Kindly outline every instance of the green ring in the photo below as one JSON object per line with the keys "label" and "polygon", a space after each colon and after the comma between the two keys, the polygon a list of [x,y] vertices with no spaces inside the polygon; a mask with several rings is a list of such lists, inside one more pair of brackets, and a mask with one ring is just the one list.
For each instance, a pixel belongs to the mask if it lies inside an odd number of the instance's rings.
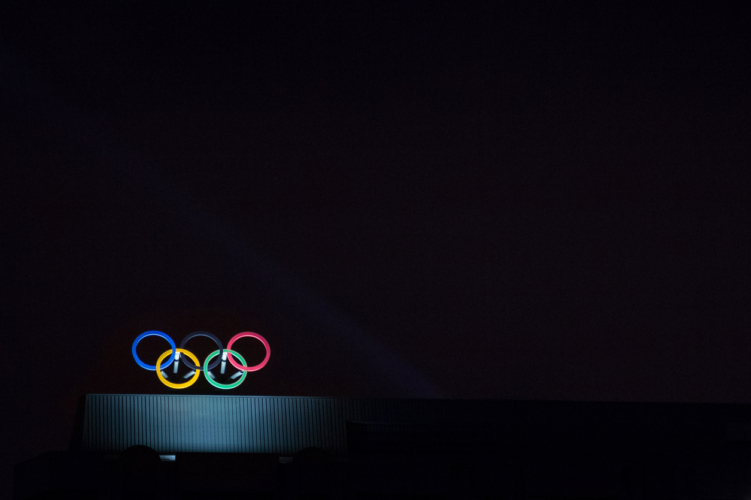
{"label": "green ring", "polygon": [[[245,379],[248,372],[242,372],[242,376],[236,381],[230,384],[221,384],[213,380],[208,373],[208,364],[214,357],[218,355],[220,351],[217,350],[208,355],[204,363],[204,374],[209,383],[215,387],[224,390],[233,389],[240,385]],[[244,367],[248,365],[241,355],[233,350],[228,350],[226,349],[223,351],[232,353],[233,356],[237,356],[240,360]]]}

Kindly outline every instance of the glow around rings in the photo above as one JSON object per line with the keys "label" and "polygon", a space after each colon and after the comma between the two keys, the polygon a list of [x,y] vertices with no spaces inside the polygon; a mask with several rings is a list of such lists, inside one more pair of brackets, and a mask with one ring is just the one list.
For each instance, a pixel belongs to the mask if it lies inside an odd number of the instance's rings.
{"label": "glow around rings", "polygon": [[[221,376],[221,380],[229,383],[221,383],[212,378],[210,373],[205,373],[207,379],[212,386],[224,390],[237,388],[245,379],[248,372],[255,372],[266,366],[270,357],[270,346],[264,337],[257,333],[251,332],[242,332],[233,337],[224,349],[220,340],[212,334],[201,331],[192,333],[183,339],[178,349],[170,336],[161,331],[151,330],[138,335],[132,345],[132,354],[137,365],[149,371],[155,371],[160,381],[165,385],[173,389],[185,389],[193,385],[200,376],[201,371],[207,372],[222,364],[222,374],[224,374],[226,360],[241,373],[235,373],[229,380]],[[166,340],[172,348],[159,356],[155,365],[148,365],[139,358],[137,352],[137,347],[141,340],[149,336],[157,336]],[[248,367],[245,357],[230,348],[238,340],[245,337],[257,338],[265,346],[266,354],[262,362],[257,365]],[[208,337],[214,341],[220,349],[212,352],[202,364],[194,354],[184,348],[186,343],[195,336],[203,336]],[[178,360],[191,371],[181,379],[177,379],[180,364]],[[168,374],[165,370],[174,363],[173,370]],[[176,380],[173,383],[169,379]]]}
{"label": "glow around rings", "polygon": [[[225,350],[228,351],[228,360],[232,366],[241,371],[246,372],[251,372],[260,370],[266,365],[270,357],[270,346],[264,337],[257,333],[251,332],[243,332],[234,336],[229,342]],[[250,337],[255,338],[262,342],[266,350],[266,355],[263,361],[257,365],[250,367],[242,366],[235,361],[231,349],[233,343],[239,339],[245,337]]]}
{"label": "glow around rings", "polygon": [[[210,384],[217,388],[226,390],[233,389],[240,385],[245,379],[247,375],[246,371],[241,372],[242,374],[238,380],[229,384],[222,384],[213,380],[209,374],[208,375],[209,370],[208,366],[211,359],[216,356],[221,352],[218,350],[210,354],[206,359],[204,363],[204,373],[206,378]],[[245,359],[240,354],[235,351],[231,351],[224,349],[228,356],[233,355],[237,356],[245,367],[247,365]]]}
{"label": "glow around rings", "polygon": [[[192,378],[186,382],[181,384],[176,384],[169,381],[162,375],[161,370],[157,370],[156,373],[161,382],[167,386],[176,389],[184,389],[194,384],[200,376],[200,371],[196,370]],[[199,361],[194,354],[184,349],[178,348],[176,351],[187,356],[197,365],[200,365]],[[172,351],[167,351],[158,358],[157,365],[160,365],[161,361]],[[174,359],[174,352],[172,356]]]}
{"label": "glow around rings", "polygon": [[[171,337],[160,331],[147,331],[141,334],[137,337],[132,345],[132,354],[137,364],[143,368],[150,371],[157,371],[162,370],[169,366],[174,360],[177,349],[175,344]],[[168,341],[171,347],[171,351],[167,351],[172,354],[167,361],[160,365],[161,360],[164,356],[163,355],[155,365],[149,365],[145,363],[138,357],[136,348],[139,342],[144,338],[149,337],[150,336],[157,336],[163,338]],[[160,366],[159,370],[156,369],[156,365]]]}

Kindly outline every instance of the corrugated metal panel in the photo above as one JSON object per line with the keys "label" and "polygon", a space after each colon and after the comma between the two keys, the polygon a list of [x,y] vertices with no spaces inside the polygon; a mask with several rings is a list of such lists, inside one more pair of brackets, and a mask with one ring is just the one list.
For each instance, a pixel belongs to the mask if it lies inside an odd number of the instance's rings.
{"label": "corrugated metal panel", "polygon": [[751,423],[751,407],[744,405],[704,405],[494,401],[406,400],[246,396],[146,395],[89,395],[85,398],[79,442],[74,444],[77,448],[95,451],[118,452],[137,444],[150,446],[162,454],[181,452],[219,452],[292,454],[304,448],[316,446],[335,453],[347,452],[347,422],[444,424],[481,425],[495,446],[514,454],[546,449],[551,441],[601,444],[605,441],[617,446],[650,441],[687,441],[705,443],[723,441],[727,423]]}
{"label": "corrugated metal panel", "polygon": [[161,453],[188,452],[240,452],[292,454],[303,448],[316,446],[336,453],[346,452],[346,421],[405,422],[466,420],[468,416],[462,407],[439,401],[421,400],[380,400],[325,398],[214,396],[88,395],[85,402],[82,440],[79,447],[86,450],[120,451],[137,444],[148,445]]}

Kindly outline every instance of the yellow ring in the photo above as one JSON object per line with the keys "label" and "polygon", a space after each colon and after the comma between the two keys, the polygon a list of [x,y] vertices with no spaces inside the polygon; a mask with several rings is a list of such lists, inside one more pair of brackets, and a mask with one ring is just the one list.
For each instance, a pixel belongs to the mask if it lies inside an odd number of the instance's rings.
{"label": "yellow ring", "polygon": [[[156,372],[158,377],[162,383],[169,387],[176,389],[184,389],[194,384],[200,376],[200,371],[196,369],[194,376],[187,382],[180,384],[176,384],[169,381],[163,376],[161,370],[157,368]],[[189,357],[193,361],[196,366],[201,365],[194,354],[184,349],[179,348],[175,350]],[[160,356],[156,364],[157,367],[161,366],[162,361],[174,351],[170,349]]]}

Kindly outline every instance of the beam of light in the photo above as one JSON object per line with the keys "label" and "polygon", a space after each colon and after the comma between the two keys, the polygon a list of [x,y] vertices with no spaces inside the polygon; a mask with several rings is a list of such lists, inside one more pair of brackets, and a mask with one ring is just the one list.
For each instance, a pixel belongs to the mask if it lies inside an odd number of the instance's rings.
{"label": "beam of light", "polygon": [[238,279],[255,284],[279,303],[300,313],[310,322],[331,335],[333,341],[346,345],[360,356],[362,363],[369,364],[395,388],[416,397],[442,397],[444,391],[400,356],[389,349],[340,307],[321,296],[295,276],[256,249],[252,241],[223,219],[200,207],[165,178],[152,163],[145,160],[120,140],[90,114],[77,107],[56,100],[50,91],[38,82],[26,68],[23,60],[3,48],[0,52],[0,86],[3,105],[24,117],[55,124],[66,133],[71,141],[105,158],[107,164],[128,183],[136,185],[151,195],[154,201],[165,210],[177,214],[187,232],[202,241],[212,241],[224,254],[227,266]]}
{"label": "beam of light", "polygon": [[173,366],[173,374],[178,374],[179,364],[180,353],[178,352],[176,352],[175,356],[175,360]]}

